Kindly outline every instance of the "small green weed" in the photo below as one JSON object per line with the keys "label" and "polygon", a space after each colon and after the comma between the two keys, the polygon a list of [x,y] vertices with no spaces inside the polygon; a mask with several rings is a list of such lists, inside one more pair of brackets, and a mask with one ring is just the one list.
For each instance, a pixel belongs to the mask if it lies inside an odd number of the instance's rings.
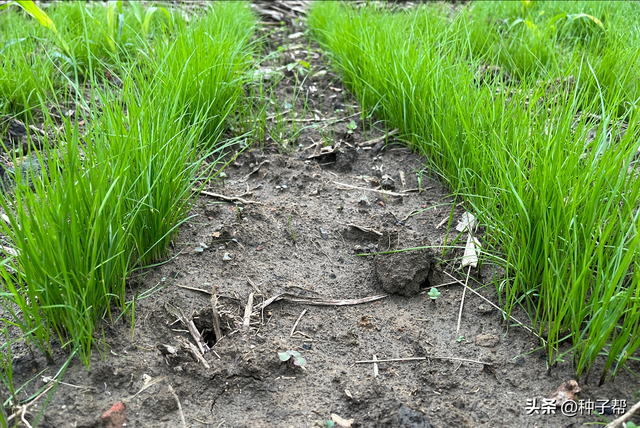
{"label": "small green weed", "polygon": [[355,121],[351,120],[349,124],[347,124],[347,133],[351,135],[357,129],[357,125],[356,125]]}
{"label": "small green weed", "polygon": [[432,287],[428,293],[427,293],[431,300],[435,302],[435,300],[439,297],[441,293],[437,290],[437,288]]}
{"label": "small green weed", "polygon": [[299,352],[291,350],[286,351],[278,353],[279,359],[283,362],[287,362],[291,367],[295,366],[303,368],[306,364],[306,360],[303,358]]}
{"label": "small green weed", "polygon": [[288,221],[289,231],[290,231],[290,235],[295,245],[296,241],[296,237],[297,238],[295,230],[294,231],[292,224],[291,217],[289,214],[287,217]]}

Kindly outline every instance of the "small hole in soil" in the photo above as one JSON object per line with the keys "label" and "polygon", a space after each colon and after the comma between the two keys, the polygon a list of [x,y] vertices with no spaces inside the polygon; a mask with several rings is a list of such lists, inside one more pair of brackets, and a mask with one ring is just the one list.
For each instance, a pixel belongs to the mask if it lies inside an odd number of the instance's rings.
{"label": "small hole in soil", "polygon": [[[194,323],[196,327],[201,334],[204,341],[209,347],[214,346],[218,338],[215,337],[212,312],[211,308],[206,308],[194,315]],[[226,335],[229,331],[224,315],[221,315],[220,325],[222,336]]]}

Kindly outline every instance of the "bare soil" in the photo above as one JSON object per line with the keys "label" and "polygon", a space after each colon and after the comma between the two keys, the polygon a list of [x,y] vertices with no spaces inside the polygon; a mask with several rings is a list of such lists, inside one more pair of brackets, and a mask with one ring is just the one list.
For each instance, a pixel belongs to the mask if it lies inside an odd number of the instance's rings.
{"label": "bare soil", "polygon": [[[290,27],[270,38],[271,46],[304,45],[285,53],[310,62],[312,71],[328,70],[323,77],[308,76],[300,91],[318,88],[308,101],[320,113],[318,123],[342,141],[340,152],[307,160],[324,134],[311,127],[301,131],[292,153],[285,153],[273,142],[242,152],[225,171],[227,178],[215,182],[207,191],[232,197],[238,196],[256,203],[239,205],[201,194],[186,225],[180,228],[171,259],[131,280],[130,297],[138,296],[133,331],[129,319],[103,324],[97,337],[103,349],[96,351],[89,371],[76,359],[72,360],[41,418],[38,427],[103,427],[102,414],[118,401],[124,402],[127,427],[181,427],[180,409],[168,386],[175,390],[188,427],[309,427],[330,419],[332,414],[354,420],[353,427],[570,427],[602,420],[593,415],[527,415],[527,400],[547,398],[564,382],[574,378],[570,359],[549,371],[537,338],[520,327],[510,327],[499,311],[467,291],[459,333],[455,333],[463,288],[460,284],[444,285],[435,303],[426,293],[431,287],[453,282],[446,272],[463,281],[460,266],[461,249],[451,249],[443,255],[442,248],[388,255],[356,255],[448,243],[467,238],[455,230],[446,235],[452,201],[442,183],[426,172],[419,187],[416,171],[423,171],[423,159],[391,138],[387,147],[358,147],[359,143],[385,135],[381,124],[366,120],[366,137],[356,115],[357,129],[349,136],[346,120],[328,124],[323,118],[348,116],[344,105],[357,105],[312,42],[312,55],[307,55],[308,39],[288,40],[287,35],[301,30]],[[373,302],[346,306],[315,306],[277,300],[262,310],[261,303],[279,293],[338,299],[354,299],[386,294],[380,280],[395,273],[406,278],[416,275],[418,286]],[[53,376],[68,357],[62,350],[56,353],[54,366],[17,345],[14,365],[16,386],[35,378],[19,395],[30,395],[42,386],[41,374]],[[579,378],[581,400],[626,399],[631,407],[639,382],[626,370],[614,381],[597,387],[598,368],[589,383]],[[203,354],[210,369],[181,349],[183,341],[196,342],[176,314],[193,315],[194,324],[211,350]],[[470,270],[469,285],[494,303],[498,303],[491,266]],[[297,350],[308,362],[304,370],[279,361],[278,352]],[[211,293],[215,290],[223,337],[218,341],[214,332]],[[376,359],[423,357],[427,360],[379,363],[377,378],[372,364],[355,362]],[[281,99],[289,98],[297,81],[293,75],[278,83]],[[248,331],[242,328],[244,310],[251,292],[254,298]],[[376,189],[382,181],[399,197],[345,186]],[[43,398],[30,408],[30,421],[45,402]],[[452,220],[454,227],[465,209],[457,205]],[[629,369],[640,372],[640,362],[629,361]],[[516,319],[527,320],[526,314],[515,311]],[[362,231],[349,223],[380,233]],[[178,351],[173,356],[164,344]]]}

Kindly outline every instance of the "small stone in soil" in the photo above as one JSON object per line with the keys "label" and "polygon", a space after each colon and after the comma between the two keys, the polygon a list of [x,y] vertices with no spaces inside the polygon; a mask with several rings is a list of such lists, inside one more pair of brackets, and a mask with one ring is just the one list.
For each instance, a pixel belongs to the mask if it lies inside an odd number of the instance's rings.
{"label": "small stone in soil", "polygon": [[328,238],[328,232],[324,229],[321,226],[319,229],[321,236],[324,240],[327,240]]}
{"label": "small stone in soil", "polygon": [[126,419],[126,411],[124,406],[122,402],[118,401],[108,410],[103,413],[101,417],[105,428],[122,428],[124,423]]}
{"label": "small stone in soil", "polygon": [[223,260],[226,261],[231,261],[232,259],[229,254],[230,253],[225,253],[223,257]]}
{"label": "small stone in soil", "polygon": [[493,312],[493,308],[487,305],[483,304],[482,304],[478,306],[478,312],[483,315],[487,315],[492,313]]}

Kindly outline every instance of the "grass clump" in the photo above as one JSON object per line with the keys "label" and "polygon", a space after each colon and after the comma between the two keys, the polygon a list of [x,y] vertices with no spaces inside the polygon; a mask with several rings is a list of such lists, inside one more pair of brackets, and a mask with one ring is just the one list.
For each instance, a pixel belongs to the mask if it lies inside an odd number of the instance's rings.
{"label": "grass clump", "polygon": [[[42,168],[27,168],[24,176],[16,174],[16,186],[0,203],[10,219],[10,224],[2,222],[5,244],[13,254],[0,268],[3,281],[0,291],[7,322],[20,328],[28,344],[37,347],[50,359],[52,354],[52,330],[63,347],[76,351],[88,367],[92,348],[98,337],[94,331],[97,320],[110,316],[113,309],[131,314],[125,299],[127,277],[134,271],[164,258],[179,225],[185,221],[194,200],[193,188],[205,184],[228,143],[221,143],[220,137],[245,82],[246,60],[251,54],[249,41],[255,20],[246,5],[235,3],[217,4],[191,26],[182,28],[179,39],[159,38],[155,55],[112,57],[121,72],[121,88],[103,85],[97,73],[89,72],[90,101],[73,98],[76,103],[88,103],[85,128],[80,127],[79,120],[65,120],[64,127],[55,138],[44,138],[42,153],[30,154],[29,162]],[[87,68],[94,71],[103,65],[102,59],[91,46],[86,10],[80,10],[83,27],[78,31],[87,50]],[[183,41],[198,39],[213,48],[215,56],[197,60],[191,46]],[[40,109],[45,113],[45,128],[54,127],[54,121],[47,113],[44,97],[40,97]],[[80,96],[81,77],[76,74],[72,94]],[[17,153],[13,160],[16,165],[26,161]]]}
{"label": "grass clump", "polygon": [[[640,182],[637,178],[638,114],[637,54],[619,62],[598,52],[619,42],[618,52],[638,52],[637,28],[631,26],[611,27],[630,6],[588,6],[610,11],[597,22],[585,3],[573,4],[570,14],[586,13],[593,17],[566,19],[563,28],[557,19],[553,37],[543,39],[555,57],[545,60],[540,50],[535,52],[524,28],[477,43],[476,36],[501,19],[520,19],[522,12],[540,26],[542,18],[533,18],[534,9],[518,9],[523,3],[483,3],[450,16],[445,9],[429,5],[392,14],[372,6],[359,10],[334,2],[315,3],[308,21],[312,30],[363,105],[399,129],[412,148],[426,156],[427,161],[487,227],[484,258],[502,266],[506,275],[495,282],[507,313],[518,304],[526,309],[545,346],[550,366],[571,354],[577,374],[589,374],[600,354],[604,364],[600,381],[616,375],[640,345],[640,279],[638,275]],[[502,66],[497,79],[479,79],[478,71],[494,65]],[[561,2],[536,6],[539,10],[565,7]],[[535,61],[516,61],[534,51]],[[513,77],[508,83],[499,77],[509,74]]]}

